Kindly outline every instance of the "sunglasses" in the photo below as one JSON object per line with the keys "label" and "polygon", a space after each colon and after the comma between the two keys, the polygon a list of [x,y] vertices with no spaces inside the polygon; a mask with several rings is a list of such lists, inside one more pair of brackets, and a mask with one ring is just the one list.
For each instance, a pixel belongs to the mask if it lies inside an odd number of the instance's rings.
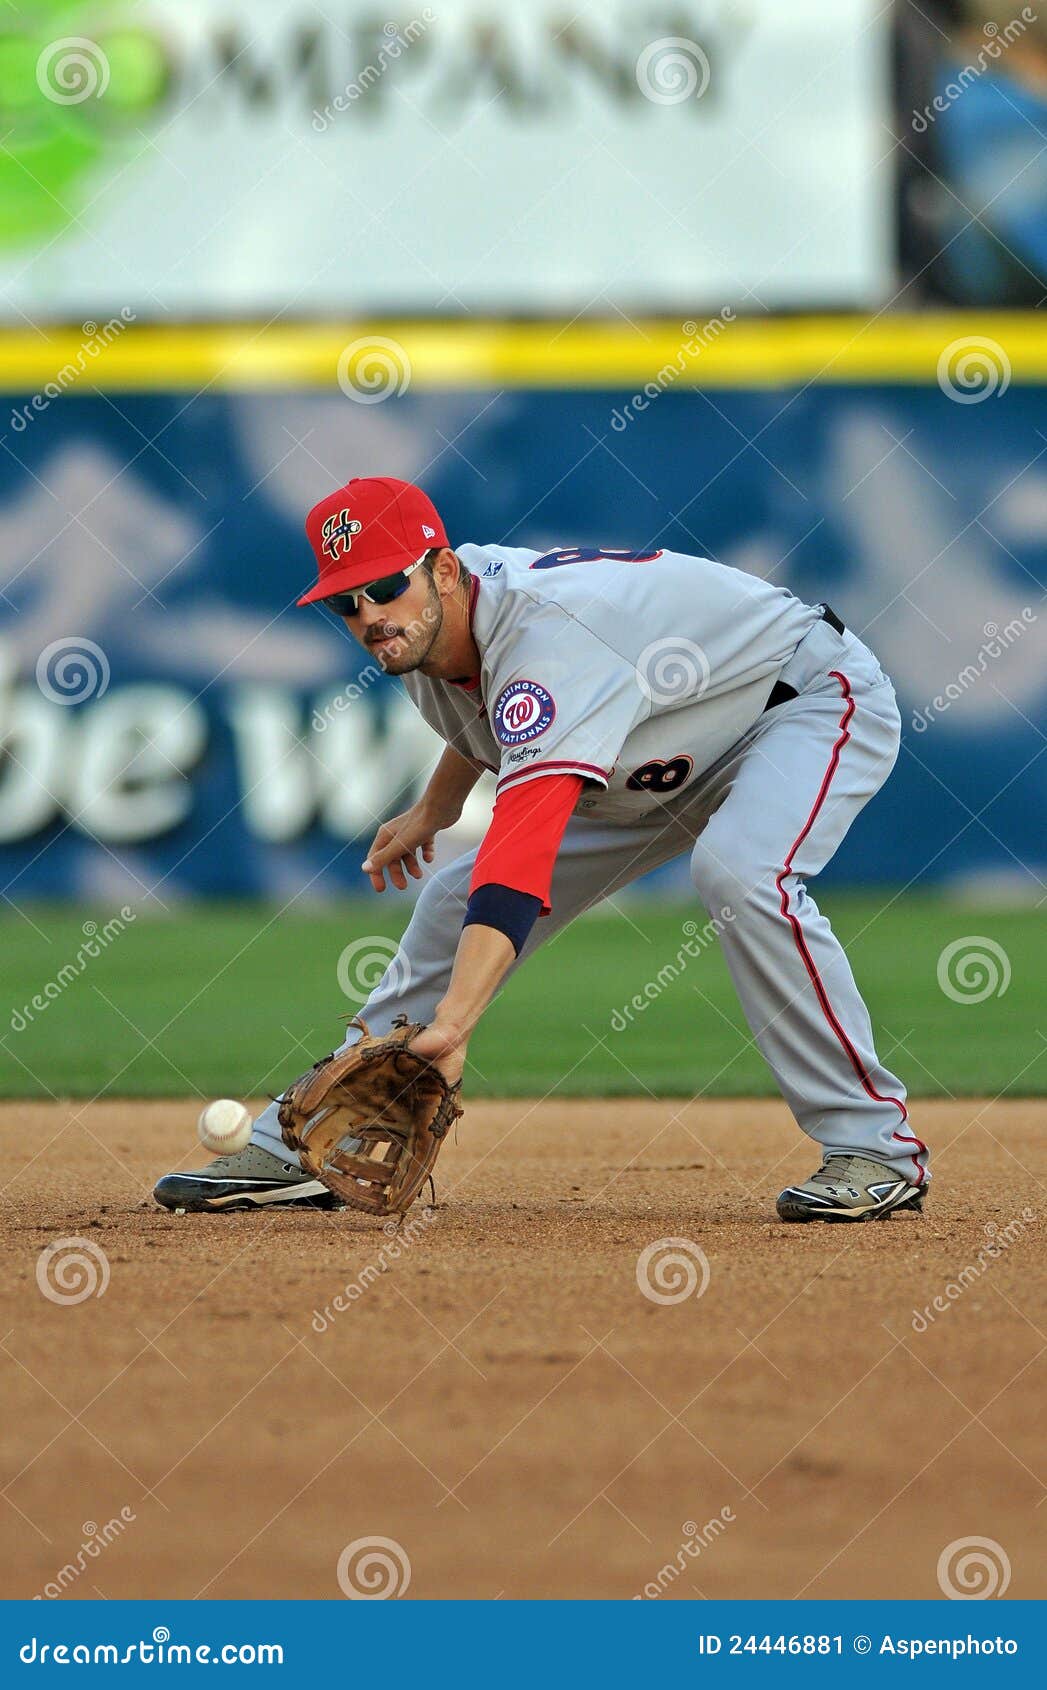
{"label": "sunglasses", "polygon": [[356,591],[336,593],[323,598],[320,602],[335,613],[344,616],[356,616],[359,612],[361,599],[378,606],[390,604],[407,590],[411,575],[425,559],[421,559],[404,569],[376,580],[366,587]]}

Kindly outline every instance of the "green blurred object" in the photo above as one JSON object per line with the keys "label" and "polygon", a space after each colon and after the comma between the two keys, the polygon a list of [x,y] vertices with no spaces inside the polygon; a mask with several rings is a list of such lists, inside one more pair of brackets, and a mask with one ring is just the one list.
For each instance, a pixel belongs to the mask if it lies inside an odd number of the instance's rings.
{"label": "green blurred object", "polygon": [[[338,961],[347,946],[371,935],[398,936],[408,908],[393,895],[306,914],[243,905],[194,908],[133,920],[79,967],[85,930],[104,923],[111,911],[32,906],[4,917],[5,1001],[0,1090],[5,1096],[255,1096],[278,1088],[340,1042],[342,1021],[357,1010],[338,985]],[[487,1014],[471,1045],[468,1090],[472,1096],[614,1095],[709,1096],[773,1095],[774,1088],[747,1031],[715,941],[677,967],[680,946],[703,917],[697,906],[636,903],[577,921],[525,967]],[[979,909],[925,895],[824,895],[822,901],[847,948],[876,1025],[881,1055],[916,1095],[1047,1095],[1047,979],[1047,911]],[[946,947],[966,939],[958,962],[984,939],[1004,952],[1011,979],[1003,994],[957,1003],[938,984],[939,959]],[[987,977],[972,966],[962,986],[977,996]],[[42,1012],[31,1006],[53,983]]]}
{"label": "green blurred object", "polygon": [[[0,14],[0,114],[5,132],[0,155],[0,246],[38,244],[78,222],[100,171],[115,171],[124,159],[128,138],[140,144],[139,125],[160,107],[167,90],[170,71],[162,38],[135,23],[127,0],[115,0],[103,10],[76,0],[22,0],[9,17]],[[97,38],[83,32],[104,23]]]}

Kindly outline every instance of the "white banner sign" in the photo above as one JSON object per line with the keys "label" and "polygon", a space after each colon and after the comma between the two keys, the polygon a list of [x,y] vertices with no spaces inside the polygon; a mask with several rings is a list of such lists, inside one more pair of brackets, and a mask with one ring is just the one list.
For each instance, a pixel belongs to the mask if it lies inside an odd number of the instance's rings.
{"label": "white banner sign", "polygon": [[7,155],[0,169],[0,306],[8,319],[108,317],[126,306],[140,317],[260,315],[646,312],[876,305],[889,286],[889,180],[882,162],[887,108],[887,11],[870,0],[691,0],[666,5],[580,0],[443,0],[386,14],[358,0],[100,0],[62,9],[60,26],[0,20],[0,57],[23,72],[0,76]]}

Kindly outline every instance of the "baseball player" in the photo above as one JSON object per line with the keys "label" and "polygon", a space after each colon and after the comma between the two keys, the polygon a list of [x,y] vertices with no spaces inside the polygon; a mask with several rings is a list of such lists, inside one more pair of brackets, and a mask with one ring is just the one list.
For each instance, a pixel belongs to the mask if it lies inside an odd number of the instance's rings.
{"label": "baseball player", "polygon": [[[778,1196],[783,1221],[861,1221],[923,1206],[929,1152],[910,1124],[903,1086],[877,1057],[869,1017],[844,952],[805,886],[833,856],[856,815],[884,782],[897,757],[900,722],[893,689],[871,652],[826,605],[806,605],[783,588],[713,561],[672,552],[570,548],[547,552],[497,545],[451,547],[437,510],[419,487],[390,478],[354,479],[315,506],[306,522],[320,577],[299,602],[326,604],[388,674],[397,676],[446,747],[421,798],[379,828],[363,866],[376,893],[423,877],[438,832],[457,821],[467,795],[485,769],[499,777],[491,821],[480,847],[426,878],[396,957],[361,1012],[372,1032],[385,1033],[399,1014],[426,1026],[413,1045],[453,1083],[461,1077],[471,1034],[492,998],[515,968],[577,915],[659,865],[687,851],[695,890],[714,922],[750,1030],[799,1125],[822,1149],[818,1171]],[[155,1189],[161,1205],[198,1209],[333,1203],[331,1192],[307,1177],[281,1139],[275,1104],[260,1114],[248,1149],[199,1171],[168,1174]]]}

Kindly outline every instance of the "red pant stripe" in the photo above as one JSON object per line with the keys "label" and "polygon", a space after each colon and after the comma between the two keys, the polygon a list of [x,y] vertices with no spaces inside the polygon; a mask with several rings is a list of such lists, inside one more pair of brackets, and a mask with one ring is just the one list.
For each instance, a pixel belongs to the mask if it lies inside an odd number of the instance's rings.
{"label": "red pant stripe", "polygon": [[[818,793],[804,826],[790,848],[783,868],[776,877],[782,915],[789,921],[797,948],[824,1015],[847,1056],[865,1092],[876,1101],[894,1104],[904,1124],[908,1119],[906,1107],[899,1098],[882,1096],[874,1087],[860,1056],[845,1031],[833,1009],[806,942],[799,919],[791,908],[785,881],[792,872],[793,858],[810,831],[822,807],[839,764],[841,752],[850,739],[849,724],[856,708],[848,679],[841,672],[831,671],[831,676],[839,682],[844,703],[838,734]],[[892,1136],[897,1140],[914,1144],[918,1153],[927,1148],[914,1136],[895,1132]],[[916,1184],[924,1179],[924,1171],[914,1156],[916,1163]]]}

